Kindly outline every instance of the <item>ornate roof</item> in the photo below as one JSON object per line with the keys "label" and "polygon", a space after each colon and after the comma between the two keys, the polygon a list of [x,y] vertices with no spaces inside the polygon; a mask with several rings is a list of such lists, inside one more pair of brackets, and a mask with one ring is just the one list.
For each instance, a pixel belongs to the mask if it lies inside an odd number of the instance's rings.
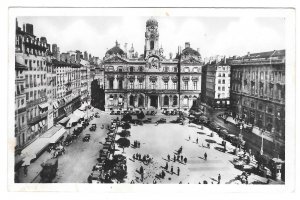
{"label": "ornate roof", "polygon": [[125,53],[119,46],[118,42],[116,40],[116,45],[112,48],[107,51],[106,54],[113,55],[111,54],[115,54],[124,55]]}
{"label": "ornate roof", "polygon": [[151,26],[158,26],[158,24],[157,20],[153,19],[155,18],[152,18],[148,19],[146,23],[146,27]]}
{"label": "ornate roof", "polygon": [[183,48],[182,54],[185,55],[191,55],[200,56],[199,52],[189,47],[188,47],[184,49]]}

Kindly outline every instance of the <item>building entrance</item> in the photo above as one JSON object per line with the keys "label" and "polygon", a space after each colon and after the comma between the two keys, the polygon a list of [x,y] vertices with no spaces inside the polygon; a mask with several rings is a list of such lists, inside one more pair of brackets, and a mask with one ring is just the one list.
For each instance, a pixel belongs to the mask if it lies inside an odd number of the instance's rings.
{"label": "building entrance", "polygon": [[150,106],[157,108],[158,106],[158,96],[156,95],[151,95],[150,98]]}

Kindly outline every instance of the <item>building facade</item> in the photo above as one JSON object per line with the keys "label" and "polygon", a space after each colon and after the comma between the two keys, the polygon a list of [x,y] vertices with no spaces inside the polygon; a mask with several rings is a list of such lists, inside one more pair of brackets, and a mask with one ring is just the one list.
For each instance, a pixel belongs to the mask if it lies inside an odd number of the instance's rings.
{"label": "building facade", "polygon": [[274,137],[284,138],[285,132],[285,50],[276,50],[274,51],[250,54],[237,58],[235,57],[230,59],[231,73],[231,100],[233,113],[234,117],[240,118],[260,129],[268,132],[274,135]]}
{"label": "building facade", "polygon": [[81,65],[76,63],[72,63],[67,59],[64,61],[60,61],[53,59],[52,61],[53,67],[55,71],[56,81],[56,95],[54,104],[54,115],[53,113],[54,122],[56,123],[64,117],[69,115],[75,110],[80,107],[81,103],[80,92],[81,87],[80,83],[81,79],[80,74],[80,69]]}
{"label": "building facade", "polygon": [[206,64],[205,69],[205,77],[201,77],[205,79],[205,86],[204,91],[202,91],[204,98],[204,102],[209,105],[215,108],[222,108],[229,107],[230,105],[230,67],[226,61],[226,58],[224,58],[219,61],[220,60],[214,60]]}
{"label": "building facade", "polygon": [[[24,60],[24,65],[26,69],[21,77],[25,76],[24,77],[25,82],[25,86],[22,91],[22,96],[25,95],[26,100],[26,104],[22,105],[26,107],[26,120],[27,124],[26,131],[22,131],[21,142],[19,144],[23,146],[30,142],[43,133],[47,130],[48,103],[47,96],[47,80],[46,76],[47,72],[47,64],[46,64],[49,51],[50,51],[50,46],[47,42],[45,37],[38,38],[34,35],[33,28],[33,24],[24,24],[22,30],[17,23],[16,32],[16,57],[19,57],[16,61],[20,60]],[[21,63],[15,64],[17,66]],[[18,69],[17,72],[21,72]]]}
{"label": "building facade", "polygon": [[127,44],[125,44],[125,50],[121,49],[120,45],[116,42],[115,46],[107,51],[103,59],[104,77],[105,99],[106,104],[105,106],[106,110],[117,109],[142,108],[146,109],[153,107],[160,109],[189,109],[192,105],[194,100],[200,97],[201,89],[201,73],[202,67],[201,56],[199,52],[191,48],[189,43],[186,43],[185,47],[181,52],[180,48],[178,54],[174,59],[170,53],[169,59],[164,54],[163,48],[159,46],[159,39],[158,22],[154,19],[150,19],[146,22],[145,41],[144,54],[139,56],[134,50],[133,45],[127,52]]}

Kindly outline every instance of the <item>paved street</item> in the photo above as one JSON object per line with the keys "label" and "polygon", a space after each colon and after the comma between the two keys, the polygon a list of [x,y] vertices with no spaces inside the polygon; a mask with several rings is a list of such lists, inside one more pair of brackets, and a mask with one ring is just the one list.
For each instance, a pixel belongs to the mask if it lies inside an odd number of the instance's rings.
{"label": "paved street", "polygon": [[[57,175],[53,182],[68,183],[87,183],[87,178],[92,171],[92,167],[96,164],[99,153],[100,148],[103,148],[101,143],[105,141],[106,134],[107,130],[105,129],[101,129],[102,124],[110,124],[110,117],[102,114],[100,118],[94,118],[89,124],[96,123],[97,125],[97,130],[94,132],[89,131],[89,128],[84,129],[77,141],[74,141],[70,146],[66,147],[66,154],[60,157],[59,158],[59,163]],[[86,133],[90,133],[91,137],[89,142],[83,142],[82,139]]]}

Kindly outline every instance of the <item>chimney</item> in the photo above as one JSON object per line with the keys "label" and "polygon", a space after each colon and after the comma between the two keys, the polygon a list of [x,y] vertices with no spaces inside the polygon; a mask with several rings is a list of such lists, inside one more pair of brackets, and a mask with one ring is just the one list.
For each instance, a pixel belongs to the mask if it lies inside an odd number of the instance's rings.
{"label": "chimney", "polygon": [[190,42],[185,42],[185,48],[190,48]]}
{"label": "chimney", "polygon": [[26,31],[25,32],[29,34],[33,35],[33,25],[31,24],[27,24],[25,25]]}

